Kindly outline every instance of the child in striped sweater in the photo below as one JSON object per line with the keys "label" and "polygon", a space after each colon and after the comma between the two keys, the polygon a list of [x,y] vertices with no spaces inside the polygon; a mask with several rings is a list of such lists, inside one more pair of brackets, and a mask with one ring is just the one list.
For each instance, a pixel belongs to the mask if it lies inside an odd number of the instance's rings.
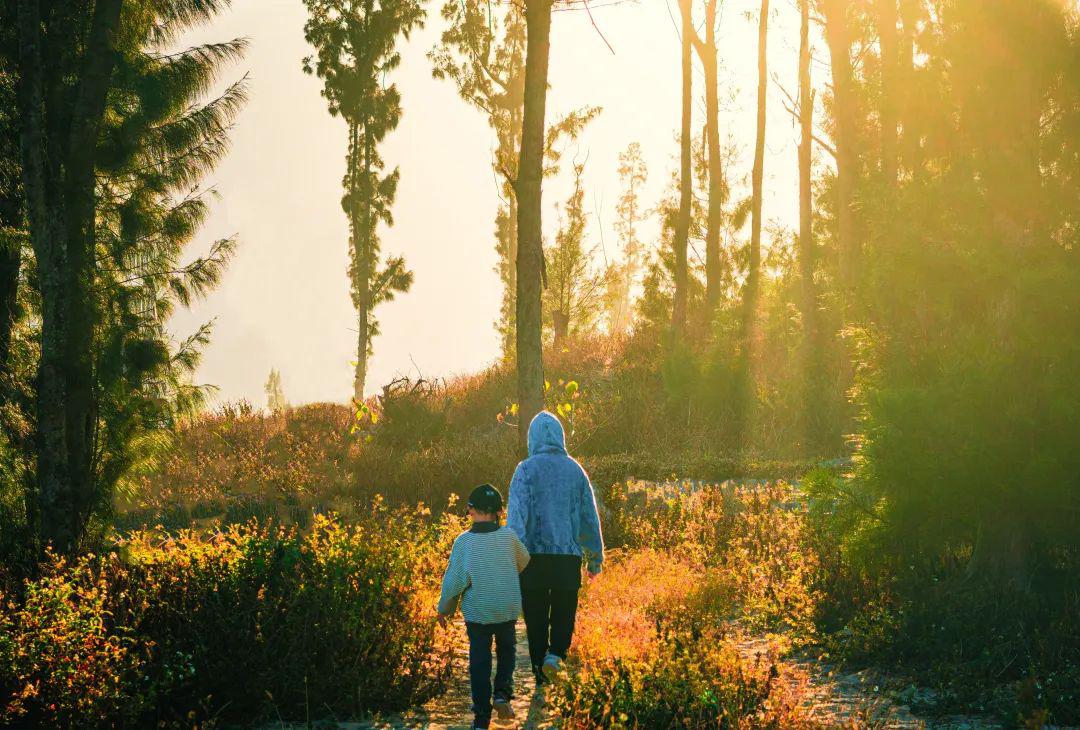
{"label": "child in striped sweater", "polygon": [[[512,684],[516,653],[516,622],[522,608],[518,575],[530,561],[528,551],[514,532],[498,523],[503,509],[502,495],[489,483],[473,489],[468,502],[468,512],[473,526],[455,539],[443,581],[438,611],[440,621],[445,623],[460,603],[469,639],[469,664],[474,716],[472,728],[488,728],[493,710],[503,719],[513,719]],[[497,662],[492,703],[492,642],[494,638]]]}

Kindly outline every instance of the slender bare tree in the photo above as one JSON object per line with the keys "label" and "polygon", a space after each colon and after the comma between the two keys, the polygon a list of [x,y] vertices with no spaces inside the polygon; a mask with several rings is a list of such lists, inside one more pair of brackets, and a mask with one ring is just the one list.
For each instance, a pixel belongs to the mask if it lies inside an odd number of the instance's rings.
{"label": "slender bare tree", "polygon": [[752,173],[751,224],[751,237],[747,277],[743,297],[743,356],[748,367],[752,359],[753,330],[760,290],[761,244],[764,158],[766,127],[766,108],[768,75],[767,60],[767,43],[769,8],[769,0],[761,0],[758,34],[758,70],[756,128],[755,150]]}
{"label": "slender bare tree", "polygon": [[704,38],[690,25],[690,39],[702,64],[706,104],[705,138],[707,151],[709,189],[705,243],[706,261],[706,304],[711,314],[719,302],[722,285],[722,270],[720,242],[723,220],[723,208],[727,195],[726,183],[723,172],[719,128],[719,105],[718,52],[716,33],[718,0],[705,0]]}
{"label": "slender bare tree", "polygon": [[855,204],[856,183],[859,176],[858,131],[857,126],[854,70],[851,55],[852,38],[850,13],[853,5],[847,0],[820,0],[820,9],[823,17],[826,41],[829,49],[832,83],[834,127],[833,132],[836,155],[836,169],[839,284],[845,310],[849,307],[858,274],[861,243],[858,237]]}
{"label": "slender bare tree", "polygon": [[814,453],[823,436],[819,432],[822,381],[820,373],[823,357],[818,310],[818,298],[815,279],[816,249],[813,232],[812,187],[812,149],[813,141],[814,91],[811,85],[811,57],[809,36],[810,20],[810,0],[799,0],[800,20],[800,34],[798,76],[798,115],[800,130],[800,142],[798,150],[799,211],[798,260],[800,279],[799,303],[803,329],[801,346],[803,401],[802,424],[804,436],[804,448],[807,453]]}
{"label": "slender bare tree", "polygon": [[685,333],[687,310],[689,277],[688,264],[688,242],[692,211],[693,177],[692,154],[692,38],[694,34],[692,15],[692,0],[679,0],[681,19],[681,71],[682,77],[680,142],[681,146],[680,175],[680,202],[674,228],[673,246],[675,263],[672,314],[672,327],[677,337]]}
{"label": "slender bare tree", "polygon": [[542,182],[544,174],[545,124],[550,46],[551,16],[554,0],[525,0],[525,15],[527,34],[522,131],[518,170],[514,188],[518,203],[517,220],[518,245],[517,254],[516,341],[520,443],[524,446],[532,417],[542,409],[544,404],[544,370],[542,352],[542,292],[544,273],[542,222]]}

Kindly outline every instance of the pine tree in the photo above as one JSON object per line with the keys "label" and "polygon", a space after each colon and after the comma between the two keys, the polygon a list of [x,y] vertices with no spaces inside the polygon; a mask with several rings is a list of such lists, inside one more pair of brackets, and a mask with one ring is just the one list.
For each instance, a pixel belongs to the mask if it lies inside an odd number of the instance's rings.
{"label": "pine tree", "polygon": [[441,37],[440,45],[429,54],[435,77],[453,79],[462,98],[485,113],[497,140],[491,163],[500,180],[500,199],[495,222],[496,249],[498,256],[495,270],[504,286],[498,326],[504,359],[510,359],[514,351],[517,237],[517,202],[513,187],[520,147],[524,86],[525,25],[522,9],[516,4],[495,5],[485,0],[450,0],[443,7],[442,14],[448,25]]}
{"label": "pine tree", "polygon": [[267,396],[267,409],[272,413],[278,413],[288,408],[288,403],[285,397],[282,385],[280,373],[275,369],[271,368],[264,390]]}
{"label": "pine tree", "polygon": [[824,346],[821,340],[818,294],[815,276],[817,268],[817,254],[813,228],[812,171],[813,121],[815,96],[811,85],[810,16],[810,0],[799,0],[800,20],[800,35],[798,73],[798,118],[800,130],[800,140],[798,149],[799,225],[797,252],[800,285],[798,302],[802,325],[802,339],[800,357],[802,368],[802,425],[804,449],[808,454],[820,453],[820,446],[824,443],[823,395],[824,384],[822,373]]}
{"label": "pine tree", "polygon": [[632,323],[632,295],[644,264],[644,250],[637,228],[645,216],[645,209],[640,199],[641,189],[647,180],[648,174],[639,143],[633,142],[620,154],[618,172],[622,186],[622,193],[616,206],[615,228],[620,244],[621,261],[609,262],[606,274],[606,304],[608,312],[608,331],[613,334],[625,334]]}
{"label": "pine tree", "polygon": [[738,401],[736,410],[737,430],[741,442],[746,443],[747,434],[755,406],[753,371],[756,354],[757,321],[760,301],[762,253],[761,247],[764,159],[766,132],[767,70],[767,40],[768,36],[769,0],[761,0],[758,28],[758,67],[755,146],[752,174],[751,231],[746,280],[743,290],[742,301]]}
{"label": "pine tree", "polygon": [[199,227],[208,207],[197,183],[225,151],[229,122],[243,101],[243,84],[233,85],[221,99],[200,103],[224,62],[239,57],[243,42],[211,44],[172,54],[165,51],[184,30],[211,19],[221,7],[215,3],[100,0],[93,4],[20,2],[18,15],[20,164],[37,291],[19,343],[38,368],[31,396],[37,436],[25,461],[36,468],[37,481],[26,516],[32,535],[66,553],[77,548],[94,516],[110,509],[112,489],[155,451],[163,429],[198,405],[202,391],[188,382],[208,327],[176,345],[165,329],[173,304],[184,304],[216,283],[234,244],[229,240],[217,243],[208,255],[180,267],[180,254]]}
{"label": "pine tree", "polygon": [[372,341],[380,333],[373,309],[411,287],[413,277],[402,257],[390,257],[384,264],[380,259],[379,224],[393,225],[392,209],[399,177],[398,168],[388,173],[377,147],[401,120],[401,99],[395,84],[385,84],[385,77],[399,65],[398,38],[407,39],[413,30],[422,26],[425,13],[421,0],[304,0],[309,14],[304,34],[317,53],[304,59],[304,70],[324,79],[323,93],[332,115],[342,115],[348,126],[348,147],[342,206],[348,218],[350,231],[350,279],[353,302],[358,312],[358,332],[353,399],[363,401]]}
{"label": "pine tree", "polygon": [[[486,0],[449,0],[443,7],[443,16],[448,24],[437,47],[429,54],[435,77],[453,80],[462,98],[485,113],[497,140],[491,165],[500,182],[500,199],[495,222],[496,251],[499,257],[495,267],[503,286],[502,304],[496,325],[501,337],[503,360],[512,362],[515,351],[517,270],[517,226],[518,204],[514,185],[517,175],[523,118],[525,55],[525,17],[518,3],[493,3]],[[550,177],[559,171],[559,142],[576,138],[580,131],[600,110],[594,107],[582,107],[562,117],[545,131],[543,177]]]}
{"label": "pine tree", "polygon": [[562,210],[564,219],[553,244],[546,251],[548,285],[544,293],[545,308],[552,324],[554,346],[559,347],[569,337],[591,329],[601,311],[604,279],[594,268],[595,248],[588,248],[585,238],[586,216],[584,208],[583,163],[574,166],[574,187]]}
{"label": "pine tree", "polygon": [[820,8],[824,23],[826,43],[829,49],[832,86],[833,135],[836,153],[836,188],[838,275],[844,307],[850,309],[858,275],[862,244],[858,233],[856,196],[861,175],[860,164],[856,77],[852,59],[852,32],[854,8],[845,0],[820,0]]}

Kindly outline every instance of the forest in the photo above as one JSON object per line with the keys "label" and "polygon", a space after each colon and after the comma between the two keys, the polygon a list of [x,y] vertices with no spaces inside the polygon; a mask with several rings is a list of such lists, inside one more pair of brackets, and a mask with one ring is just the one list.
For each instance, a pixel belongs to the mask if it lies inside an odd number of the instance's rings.
{"label": "forest", "polygon": [[[244,66],[253,41],[219,31],[238,0],[0,0],[0,727],[469,727],[463,627],[435,620],[441,580],[473,486],[490,483],[507,495],[536,413],[554,413],[593,488],[607,553],[602,573],[584,581],[566,670],[546,688],[522,669],[514,701],[520,727],[612,728],[1065,727],[1080,723],[1080,4],[1058,0],[301,0],[305,56],[289,60],[321,93],[320,111],[343,130],[337,211],[347,267],[317,286],[349,298],[349,366],[352,386],[333,401],[292,403],[278,369],[257,382],[266,402],[224,399],[199,381],[214,323],[181,332],[177,317],[230,285],[245,231],[217,238],[215,178],[257,87]],[[677,90],[660,150],[621,138],[606,220],[599,214],[589,133],[609,111],[591,103],[553,109],[559,54],[646,54],[619,44],[615,18],[667,6],[655,34],[675,43],[661,70]],[[467,193],[491,204],[484,241],[394,239],[411,170],[393,145],[404,115],[449,114],[397,81],[416,62],[486,134],[485,187]],[[379,380],[372,363],[405,335],[379,317],[420,292],[422,263],[438,245],[466,262],[493,260],[498,303],[483,322],[442,321],[452,331],[495,330],[499,352],[474,373],[417,372]],[[561,43],[562,16],[585,22],[597,43],[585,51]],[[730,70],[735,46],[755,52],[736,79]],[[793,220],[767,216],[774,199],[789,201]],[[790,149],[792,180],[768,168]],[[448,190],[463,184],[450,167],[432,184]],[[754,103],[732,112],[736,83]],[[790,68],[776,69],[777,47],[792,49]]]}

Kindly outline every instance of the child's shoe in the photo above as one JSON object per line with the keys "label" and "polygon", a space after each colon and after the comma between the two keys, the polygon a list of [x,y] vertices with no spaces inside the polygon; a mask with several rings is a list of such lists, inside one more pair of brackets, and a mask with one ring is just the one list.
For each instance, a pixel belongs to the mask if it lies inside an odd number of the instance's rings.
{"label": "child's shoe", "polygon": [[493,702],[493,707],[496,715],[502,720],[513,720],[515,714],[512,706],[508,700],[500,697],[496,697]]}
{"label": "child's shoe", "polygon": [[547,680],[554,681],[558,676],[561,670],[562,659],[556,655],[552,654],[547,654],[542,665],[542,671]]}

